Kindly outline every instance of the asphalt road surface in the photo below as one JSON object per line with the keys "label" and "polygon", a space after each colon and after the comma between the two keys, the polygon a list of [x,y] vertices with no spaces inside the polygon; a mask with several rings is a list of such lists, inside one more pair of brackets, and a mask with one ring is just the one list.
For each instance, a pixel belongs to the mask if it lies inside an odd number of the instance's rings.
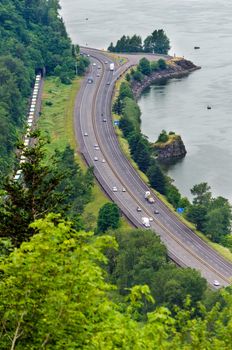
{"label": "asphalt road surface", "polygon": [[[116,203],[127,218],[137,227],[144,227],[142,223],[142,217],[152,218],[151,227],[159,236],[168,249],[169,256],[180,266],[194,268],[200,271],[202,276],[206,278],[209,284],[213,286],[215,280],[219,281],[220,286],[226,286],[230,284],[232,275],[232,264],[226,260],[210,247],[192,231],[180,221],[181,220],[154,195],[155,201],[154,205],[149,203],[144,198],[145,191],[150,190],[124,155],[121,150],[115,132],[115,127],[112,121],[111,112],[111,101],[115,83],[119,76],[129,67],[136,64],[141,59],[141,55],[124,55],[128,61],[122,66],[115,64],[115,71],[110,71],[109,65],[112,60],[107,54],[98,50],[82,48],[83,53],[90,55],[91,65],[88,75],[93,77],[93,83],[89,85],[87,77],[83,82],[76,99],[74,116],[75,124],[75,131],[80,150],[89,166],[93,165],[96,178],[110,198]],[[162,56],[146,55],[151,60],[157,60]],[[112,191],[114,187],[118,188],[116,192]],[[154,214],[154,210],[158,210],[159,214]],[[136,211],[139,205],[141,212]],[[124,187],[127,192],[122,192]]]}

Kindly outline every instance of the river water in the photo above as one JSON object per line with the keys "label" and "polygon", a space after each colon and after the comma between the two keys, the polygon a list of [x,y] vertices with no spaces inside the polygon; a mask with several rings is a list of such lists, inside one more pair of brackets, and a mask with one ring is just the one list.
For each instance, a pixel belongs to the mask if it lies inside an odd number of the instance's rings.
{"label": "river water", "polygon": [[[227,0],[119,0],[61,0],[62,13],[69,35],[75,43],[100,48],[107,48],[110,42],[114,42],[124,34],[131,35],[135,33],[145,37],[155,29],[163,28],[170,39],[172,48],[170,53],[186,57],[203,68],[186,77],[169,81],[165,84],[152,86],[144,92],[139,101],[142,114],[142,131],[152,141],[156,140],[161,130],[174,131],[181,135],[186,146],[187,152],[185,159],[168,168],[168,174],[175,180],[175,184],[184,195],[190,196],[190,189],[194,184],[204,181],[209,182],[214,195],[221,195],[227,198],[232,202],[232,181],[230,177],[232,173],[232,39],[232,0]],[[200,50],[194,50],[194,46],[200,46]],[[211,110],[207,110],[207,105],[213,106]]]}

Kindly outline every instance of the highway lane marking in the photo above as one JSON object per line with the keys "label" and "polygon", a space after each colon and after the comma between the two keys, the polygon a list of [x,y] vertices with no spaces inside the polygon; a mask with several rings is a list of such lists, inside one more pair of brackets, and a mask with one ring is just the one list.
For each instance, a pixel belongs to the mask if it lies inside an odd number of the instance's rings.
{"label": "highway lane marking", "polygon": [[[206,262],[194,252],[190,249],[188,247],[172,234],[170,230],[168,229],[153,216],[155,223],[165,232],[178,244],[182,247],[192,256],[197,260],[207,267],[208,267],[209,270],[213,271],[218,275],[222,278],[221,279],[229,283],[229,280],[225,277],[217,270]],[[94,113],[94,108],[96,105],[96,101],[100,86],[100,84],[106,71],[104,65],[103,66],[103,74],[102,78],[97,87],[96,94],[95,92],[94,99],[94,103],[92,106],[92,118],[94,126],[95,134],[97,140],[100,145],[101,141],[99,143],[99,135],[96,126],[96,121],[93,117]],[[123,182],[120,176],[115,172],[111,162],[106,154],[102,151],[102,152],[107,160],[114,175],[117,177],[119,181],[123,184]],[[132,194],[130,190],[129,189],[129,193],[136,203],[138,203],[138,201],[134,195]],[[147,212],[148,214],[147,208],[144,207],[143,203],[139,202],[146,214]],[[95,57],[98,61],[102,64],[102,63],[99,58]],[[109,91],[109,89],[107,93],[108,95]],[[181,260],[180,258],[177,259]],[[103,146],[102,149],[104,149]],[[111,83],[112,84],[113,80]]]}

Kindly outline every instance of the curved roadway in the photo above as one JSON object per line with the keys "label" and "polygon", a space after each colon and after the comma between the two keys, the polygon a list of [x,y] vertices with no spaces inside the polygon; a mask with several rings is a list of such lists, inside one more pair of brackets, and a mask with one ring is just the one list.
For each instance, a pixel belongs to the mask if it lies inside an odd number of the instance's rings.
{"label": "curved roadway", "polygon": [[[150,190],[124,155],[121,150],[115,133],[111,115],[111,103],[115,80],[130,66],[136,64],[141,57],[137,55],[128,56],[128,62],[122,66],[117,66],[114,72],[110,71],[109,64],[112,60],[102,52],[92,49],[81,49],[85,53],[90,54],[91,64],[89,75],[93,77],[94,82],[90,84],[85,80],[77,97],[75,107],[75,130],[81,152],[89,165],[94,165],[94,172],[97,179],[108,195],[119,207],[129,220],[137,227],[143,227],[141,217],[152,217],[154,221],[150,223],[152,229],[156,232],[167,247],[169,256],[180,265],[198,269],[212,286],[214,280],[218,280],[222,286],[230,285],[232,274],[232,264],[226,260],[211,248],[192,231],[154,195],[155,203],[150,205],[144,198],[145,191]],[[161,56],[149,55],[149,59],[157,60]],[[137,213],[137,206],[141,207],[142,211]],[[117,187],[117,192],[113,192],[113,186]],[[159,210],[159,214],[154,214],[155,209]],[[124,186],[126,192],[121,191]],[[96,150],[95,144],[99,146]],[[99,160],[94,160],[95,156]]]}

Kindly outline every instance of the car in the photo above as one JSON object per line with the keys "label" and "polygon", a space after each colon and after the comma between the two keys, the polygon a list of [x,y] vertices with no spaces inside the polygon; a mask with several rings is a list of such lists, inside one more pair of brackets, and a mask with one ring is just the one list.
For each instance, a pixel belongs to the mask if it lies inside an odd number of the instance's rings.
{"label": "car", "polygon": [[96,66],[96,63],[94,61],[93,66]]}
{"label": "car", "polygon": [[94,161],[98,161],[98,157],[95,156],[94,159]]}
{"label": "car", "polygon": [[138,211],[136,212],[141,212],[142,211],[140,207],[138,205],[136,209]]}
{"label": "car", "polygon": [[106,85],[110,85],[110,82],[107,82]]}
{"label": "car", "polygon": [[105,163],[106,162],[105,159],[102,159],[102,163]]}
{"label": "car", "polygon": [[109,61],[105,61],[105,64],[109,63],[107,62]]}
{"label": "car", "polygon": [[89,53],[88,55],[87,53],[87,57],[90,57]]}
{"label": "car", "polygon": [[115,186],[112,188],[113,192],[117,192],[117,187]]}
{"label": "car", "polygon": [[149,221],[152,222],[155,220],[151,217],[149,217]]}
{"label": "car", "polygon": [[154,211],[154,214],[159,214],[159,212],[156,208]]}
{"label": "car", "polygon": [[100,77],[100,74],[97,74],[97,77]]}
{"label": "car", "polygon": [[101,121],[106,122],[107,122],[107,119],[105,118]]}
{"label": "car", "polygon": [[86,132],[85,131],[84,136],[88,136],[88,133]]}
{"label": "car", "polygon": [[122,192],[126,192],[126,190],[123,186],[122,191]]}
{"label": "car", "polygon": [[101,69],[101,66],[98,66],[98,69]]}
{"label": "car", "polygon": [[218,280],[214,280],[213,282],[214,286],[220,286],[220,282]]}
{"label": "car", "polygon": [[94,144],[94,148],[99,147],[98,144]]}

